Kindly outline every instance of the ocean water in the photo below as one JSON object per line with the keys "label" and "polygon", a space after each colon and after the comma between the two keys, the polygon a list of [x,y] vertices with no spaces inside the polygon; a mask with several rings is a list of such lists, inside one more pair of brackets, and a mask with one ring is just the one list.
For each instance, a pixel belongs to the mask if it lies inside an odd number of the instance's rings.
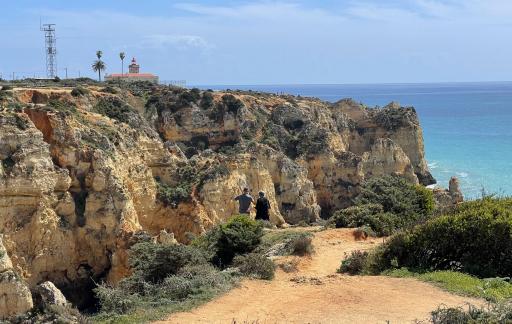
{"label": "ocean water", "polygon": [[317,97],[324,100],[334,102],[343,98],[352,98],[369,106],[383,106],[392,101],[396,101],[405,106],[414,106],[419,116],[424,136],[426,157],[432,173],[440,186],[447,187],[450,176],[457,176],[460,180],[462,191],[467,198],[480,198],[483,191],[500,195],[512,195],[512,82],[494,82],[492,83],[461,83],[415,84],[349,85],[247,85],[201,86],[201,88],[254,90],[268,92]]}

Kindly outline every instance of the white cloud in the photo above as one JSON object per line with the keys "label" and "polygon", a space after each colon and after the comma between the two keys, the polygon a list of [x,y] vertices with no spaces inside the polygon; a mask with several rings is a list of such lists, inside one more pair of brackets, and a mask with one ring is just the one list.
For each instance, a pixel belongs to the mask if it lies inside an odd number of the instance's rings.
{"label": "white cloud", "polygon": [[205,39],[199,36],[193,35],[180,35],[158,34],[146,36],[145,37],[141,44],[141,47],[152,48],[157,48],[174,47],[183,50],[204,49],[208,49],[212,47]]}
{"label": "white cloud", "polygon": [[177,3],[174,7],[178,9],[212,19],[225,19],[246,20],[273,21],[295,21],[316,20],[331,21],[342,20],[344,16],[318,8],[307,8],[296,3],[291,3],[283,1],[268,2],[259,2],[242,4],[237,6],[228,6],[203,5],[196,3]]}

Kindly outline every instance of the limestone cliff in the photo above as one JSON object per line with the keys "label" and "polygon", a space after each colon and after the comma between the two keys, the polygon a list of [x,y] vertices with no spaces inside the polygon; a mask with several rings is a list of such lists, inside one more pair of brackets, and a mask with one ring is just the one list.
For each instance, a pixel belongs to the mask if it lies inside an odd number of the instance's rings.
{"label": "limestone cliff", "polygon": [[399,174],[416,183],[429,184],[433,182],[424,158],[422,135],[415,111],[392,104],[384,108],[371,109],[347,99],[333,105],[316,99],[248,92],[214,92],[144,85],[135,85],[124,89],[90,86],[82,88],[16,88],[2,93],[0,100],[0,232],[15,269],[31,287],[48,280],[56,284],[74,304],[87,301],[73,299],[71,291],[92,285],[90,278],[106,278],[114,283],[129,273],[127,262],[129,247],[140,240],[172,233],[178,241],[187,242],[193,234],[199,234],[236,213],[238,207],[233,199],[244,187],[266,192],[271,204],[271,221],[277,225],[313,222],[337,209],[348,206],[359,191],[360,184],[369,177],[387,174]]}

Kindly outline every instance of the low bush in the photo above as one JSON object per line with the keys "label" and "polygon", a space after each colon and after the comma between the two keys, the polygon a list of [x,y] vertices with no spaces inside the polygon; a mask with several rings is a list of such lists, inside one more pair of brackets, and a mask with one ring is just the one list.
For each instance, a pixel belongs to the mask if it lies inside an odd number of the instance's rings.
{"label": "low bush", "polygon": [[212,109],[214,106],[214,97],[212,93],[207,91],[205,92],[204,92],[200,102],[200,107],[205,110]]}
{"label": "low bush", "polygon": [[125,103],[120,99],[116,97],[104,97],[106,98],[101,98],[95,106],[94,111],[98,113],[108,117],[128,124],[136,122],[140,119],[138,113],[131,107]]}
{"label": "low bush", "polygon": [[393,234],[396,230],[410,227],[426,220],[431,216],[434,208],[434,202],[433,195],[431,191],[421,186],[412,184],[400,177],[396,176],[384,176],[367,180],[361,187],[361,192],[355,200],[355,206],[354,206],[335,212],[329,221],[329,225],[333,225],[338,228],[345,227],[355,227],[368,226],[379,236],[387,236]]}
{"label": "low bush", "polygon": [[355,239],[358,240],[365,240],[369,237],[375,237],[378,235],[377,234],[371,227],[367,225],[364,225],[355,229],[353,234]]}
{"label": "low bush", "polygon": [[179,203],[184,202],[191,201],[194,189],[200,191],[204,184],[220,177],[224,177],[230,175],[230,170],[225,165],[215,162],[201,166],[194,163],[190,163],[180,166],[173,175],[175,181],[174,185],[167,184],[161,181],[159,177],[156,178],[157,192],[157,198],[167,206],[177,206]]}
{"label": "low bush", "polygon": [[131,311],[137,304],[138,300],[140,300],[140,296],[134,293],[133,294],[120,288],[116,288],[106,284],[100,284],[94,291],[99,302],[101,308],[101,312],[108,313],[122,314]]}
{"label": "low bush", "polygon": [[269,255],[278,256],[288,255],[304,253],[307,254],[313,252],[313,247],[311,243],[311,238],[312,234],[309,232],[290,230],[285,231],[272,231],[266,232],[262,238],[261,243],[257,248],[257,252]]}
{"label": "low bush", "polygon": [[91,91],[86,88],[80,86],[72,89],[71,94],[74,97],[81,97],[86,95],[90,93],[90,92]]}
{"label": "low bush", "polygon": [[431,315],[430,323],[435,324],[480,324],[494,323],[497,324],[503,324],[512,322],[512,304],[490,304],[485,307],[479,308],[472,305],[468,305],[466,310],[462,307],[450,307],[442,306],[432,312]]}
{"label": "low bush", "polygon": [[356,250],[357,251],[352,251],[350,255],[345,258],[342,262],[338,272],[343,273],[347,273],[351,275],[361,274],[365,269],[368,256],[368,252],[364,251]]}
{"label": "low bush", "polygon": [[263,234],[263,227],[261,223],[251,219],[243,215],[232,217],[227,223],[218,226],[208,231],[205,235],[198,238],[192,244],[205,250],[213,263],[219,266],[224,267],[230,265],[236,255],[243,255],[254,251],[261,242]]}
{"label": "low bush", "polygon": [[179,309],[180,303],[204,300],[212,297],[219,293],[230,289],[238,280],[230,273],[221,271],[208,263],[204,251],[195,246],[173,245],[164,245],[151,242],[142,242],[134,245],[130,250],[130,264],[133,271],[130,276],[120,281],[116,287],[112,287],[106,284],[101,284],[94,290],[99,301],[101,312],[97,318],[110,314],[124,314],[131,313],[136,309],[144,309],[148,307],[171,306]]}
{"label": "low bush", "polygon": [[135,276],[147,282],[158,283],[168,276],[177,274],[179,270],[188,265],[206,264],[207,260],[205,254],[197,248],[184,245],[165,245],[146,242],[134,245],[131,249],[130,265]]}
{"label": "low bush", "polygon": [[179,203],[189,201],[191,200],[192,186],[185,183],[181,183],[176,186],[171,186],[163,183],[157,180],[157,199],[161,201],[165,206],[171,206],[176,207]]}
{"label": "low bush", "polygon": [[295,237],[287,243],[291,252],[291,254],[300,256],[311,255],[313,252],[312,236],[308,233],[302,233]]}
{"label": "low bush", "polygon": [[137,278],[136,275],[129,278],[132,282],[127,284],[125,280],[121,281],[118,286],[114,288],[106,286],[105,284],[100,285],[95,289],[101,309],[101,313],[96,316],[98,319],[109,318],[114,314],[120,315],[134,313],[135,310],[140,309],[146,312],[153,308],[157,307],[168,306],[167,312],[169,313],[174,311],[187,309],[195,305],[206,301],[221,293],[226,291],[233,287],[237,282],[237,278],[230,273],[220,271],[211,265],[206,264],[202,265],[196,265],[186,266],[180,269],[177,274],[168,276],[158,284],[149,283],[141,280],[138,285],[133,285]]}
{"label": "low bush", "polygon": [[88,324],[93,323],[88,318],[80,313],[77,309],[72,307],[69,305],[64,306],[62,305],[50,305],[43,307],[36,306],[30,311],[22,315],[9,318],[6,322],[2,321],[2,323],[20,324],[37,323],[50,323],[73,324]]}
{"label": "low bush", "polygon": [[394,259],[398,266],[414,269],[435,270],[453,270],[460,271],[481,277],[508,277],[512,272],[512,254],[504,252],[512,250],[512,198],[501,199],[486,198],[479,200],[467,202],[460,205],[453,211],[446,215],[435,218],[407,232],[398,234],[391,238],[380,250],[375,264],[377,272],[392,267],[391,263]]}
{"label": "low bush", "polygon": [[379,204],[383,206],[383,211],[402,216],[402,218],[410,218],[415,219],[428,216],[433,210],[435,204],[433,199],[433,195],[431,191],[421,186],[415,185],[403,178],[398,176],[384,176],[371,178],[365,182],[361,188],[361,193],[356,197],[356,205],[373,204]]}
{"label": "low bush", "polygon": [[230,94],[226,94],[222,96],[222,102],[225,106],[227,111],[232,113],[236,115],[244,106],[243,102],[241,100]]}
{"label": "low bush", "polygon": [[100,92],[112,94],[117,94],[119,93],[119,89],[112,86],[107,86],[103,88],[100,91]]}
{"label": "low bush", "polygon": [[249,253],[251,254],[236,256],[233,260],[233,266],[237,267],[243,275],[258,278],[258,279],[271,280],[274,278],[275,269],[276,267],[273,261],[261,254],[255,253]]}

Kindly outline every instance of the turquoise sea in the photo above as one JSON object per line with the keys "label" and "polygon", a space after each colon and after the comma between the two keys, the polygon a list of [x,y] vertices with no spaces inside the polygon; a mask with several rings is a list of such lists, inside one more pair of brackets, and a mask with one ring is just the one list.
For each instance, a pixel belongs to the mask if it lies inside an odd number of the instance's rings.
{"label": "turquoise sea", "polygon": [[200,88],[253,90],[316,97],[333,102],[343,98],[352,98],[371,106],[383,106],[392,101],[396,101],[403,105],[414,106],[417,110],[424,133],[426,157],[432,173],[440,186],[446,187],[452,174],[459,178],[463,192],[467,198],[479,198],[483,191],[500,195],[512,195],[512,82],[494,82],[492,83],[460,83],[414,84],[350,85],[244,85],[202,86]]}

